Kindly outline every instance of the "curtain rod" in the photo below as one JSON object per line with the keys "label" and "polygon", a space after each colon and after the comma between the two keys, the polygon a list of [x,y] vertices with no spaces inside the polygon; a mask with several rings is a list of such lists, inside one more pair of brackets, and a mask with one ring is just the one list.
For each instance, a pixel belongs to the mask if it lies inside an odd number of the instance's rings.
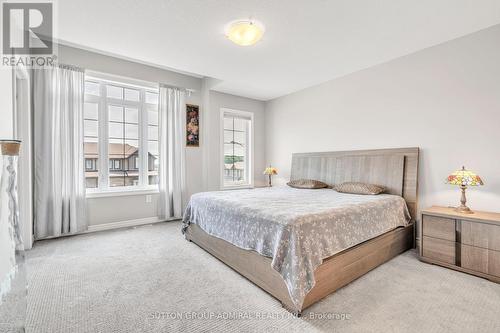
{"label": "curtain rod", "polygon": [[178,90],[184,91],[189,93],[193,93],[197,90],[193,89],[187,88],[171,85],[166,84],[162,83],[159,83],[160,87],[169,88],[180,89]]}
{"label": "curtain rod", "polygon": [[81,72],[85,72],[85,70],[84,68],[72,65],[60,63],[55,63],[54,65],[58,66],[59,68],[72,70]]}
{"label": "curtain rod", "polygon": [[67,64],[54,62],[55,63],[48,64],[41,66],[36,66],[32,68],[36,70],[39,69],[45,69],[48,67],[54,67],[76,71],[84,73],[85,71],[85,69],[81,67],[76,66]]}

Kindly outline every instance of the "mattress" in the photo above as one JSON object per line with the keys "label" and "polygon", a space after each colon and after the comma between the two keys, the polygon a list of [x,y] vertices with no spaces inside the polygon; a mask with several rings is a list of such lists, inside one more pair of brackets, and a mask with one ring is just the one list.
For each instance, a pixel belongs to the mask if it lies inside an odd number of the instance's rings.
{"label": "mattress", "polygon": [[314,271],[328,257],[401,226],[407,226],[410,218],[405,200],[399,196],[383,194],[379,195],[360,195],[339,193],[331,189],[297,189],[286,186],[278,187],[196,193],[192,196],[185,211],[183,219],[183,232],[192,223],[197,225],[209,235],[222,239],[240,248],[255,251],[260,254],[272,258],[272,266],[282,277],[286,285],[292,301],[297,308],[301,307],[305,297],[315,284]]}

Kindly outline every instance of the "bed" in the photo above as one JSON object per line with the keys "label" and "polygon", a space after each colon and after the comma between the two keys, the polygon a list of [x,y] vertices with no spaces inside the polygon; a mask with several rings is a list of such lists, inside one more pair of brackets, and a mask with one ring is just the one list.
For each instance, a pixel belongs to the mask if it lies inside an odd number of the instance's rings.
{"label": "bed", "polygon": [[339,193],[331,189],[297,189],[285,186],[280,187],[198,193],[192,196],[184,215],[183,231],[187,239],[194,242],[281,301],[284,307],[293,312],[300,314],[302,310],[372,269],[408,249],[414,245],[414,221],[412,217],[416,216],[417,193],[418,147],[380,150],[292,154],[291,180],[304,178],[320,180],[329,184],[337,184],[346,181],[358,181],[382,185],[387,188],[386,194],[371,196]]}

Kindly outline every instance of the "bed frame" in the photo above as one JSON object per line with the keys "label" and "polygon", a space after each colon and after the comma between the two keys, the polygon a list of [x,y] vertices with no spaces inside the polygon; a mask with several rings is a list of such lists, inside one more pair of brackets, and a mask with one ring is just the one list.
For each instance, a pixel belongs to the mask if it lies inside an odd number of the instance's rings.
{"label": "bed frame", "polygon": [[361,181],[385,186],[388,193],[400,195],[406,200],[412,219],[409,226],[401,227],[345,250],[326,259],[315,271],[316,284],[306,297],[300,309],[295,308],[289,296],[285,283],[279,273],[271,267],[272,259],[261,255],[256,252],[241,249],[221,239],[209,235],[196,225],[191,223],[186,231],[186,239],[193,242],[281,301],[283,307],[292,312],[300,315],[301,311],[380,265],[414,246],[415,242],[415,218],[417,214],[418,166],[419,148],[397,148],[391,149],[293,154],[292,159],[291,179],[306,178],[320,180],[329,184],[334,184],[347,181]]}

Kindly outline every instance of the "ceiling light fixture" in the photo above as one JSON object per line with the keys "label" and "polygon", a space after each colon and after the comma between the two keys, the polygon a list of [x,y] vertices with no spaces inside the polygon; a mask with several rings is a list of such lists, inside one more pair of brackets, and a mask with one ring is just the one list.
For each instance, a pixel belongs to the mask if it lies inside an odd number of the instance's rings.
{"label": "ceiling light fixture", "polygon": [[262,37],[264,33],[265,29],[263,24],[255,20],[251,19],[252,20],[239,20],[233,21],[227,24],[225,30],[226,37],[233,42],[238,45],[243,46],[248,46],[253,45],[259,41]]}

